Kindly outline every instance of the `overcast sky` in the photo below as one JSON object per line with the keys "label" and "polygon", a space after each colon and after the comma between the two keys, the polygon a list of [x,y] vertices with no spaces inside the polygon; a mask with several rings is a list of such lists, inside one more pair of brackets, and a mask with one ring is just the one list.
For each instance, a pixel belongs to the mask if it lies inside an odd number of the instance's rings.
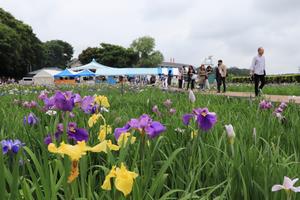
{"label": "overcast sky", "polygon": [[17,18],[32,26],[35,33],[43,41],[61,39],[70,43],[74,48],[76,57],[84,49],[90,46],[94,47],[103,42],[122,45],[127,47],[135,38],[146,35],[156,38],[156,48],[163,53],[167,62],[173,56],[177,62],[200,65],[204,58],[211,54],[216,59],[223,59],[225,64],[229,66],[249,67],[253,56],[255,56],[259,46],[264,46],[268,73],[278,73],[297,72],[300,65],[300,0],[175,0],[0,0],[0,6],[11,13]]}

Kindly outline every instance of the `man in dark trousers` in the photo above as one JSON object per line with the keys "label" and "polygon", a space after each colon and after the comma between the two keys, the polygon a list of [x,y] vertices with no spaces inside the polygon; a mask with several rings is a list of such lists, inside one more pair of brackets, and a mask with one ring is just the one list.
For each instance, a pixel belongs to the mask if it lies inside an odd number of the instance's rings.
{"label": "man in dark trousers", "polygon": [[227,71],[227,67],[224,65],[222,60],[219,60],[218,63],[218,67],[216,69],[216,73],[217,89],[218,91],[216,92],[220,93],[221,86],[223,83],[223,91],[225,94],[226,90],[226,81]]}
{"label": "man in dark trousers", "polygon": [[[264,50],[262,47],[259,47],[258,50],[258,55],[253,58],[251,66],[250,72],[253,77],[255,85],[255,96],[259,96],[262,92],[262,90],[265,84],[265,78],[266,74],[265,67],[265,63]],[[260,82],[260,86],[259,84]]]}

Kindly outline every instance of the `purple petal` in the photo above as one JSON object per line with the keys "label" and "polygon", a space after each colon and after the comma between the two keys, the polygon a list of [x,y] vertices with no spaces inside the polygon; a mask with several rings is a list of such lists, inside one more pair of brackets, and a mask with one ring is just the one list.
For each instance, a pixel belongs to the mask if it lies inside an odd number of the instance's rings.
{"label": "purple petal", "polygon": [[145,128],[146,134],[151,138],[153,138],[159,135],[166,130],[166,127],[161,124],[160,122],[155,121],[153,122],[152,122],[150,126]]}
{"label": "purple petal", "polygon": [[185,125],[187,125],[185,126],[189,125],[191,119],[192,119],[194,115],[192,114],[185,114],[182,116],[182,120],[184,124]]}
{"label": "purple petal", "polygon": [[124,127],[120,128],[116,128],[114,132],[114,135],[116,139],[117,141],[118,139],[122,133],[124,133],[128,132],[131,128],[132,127],[128,124],[127,123]]}

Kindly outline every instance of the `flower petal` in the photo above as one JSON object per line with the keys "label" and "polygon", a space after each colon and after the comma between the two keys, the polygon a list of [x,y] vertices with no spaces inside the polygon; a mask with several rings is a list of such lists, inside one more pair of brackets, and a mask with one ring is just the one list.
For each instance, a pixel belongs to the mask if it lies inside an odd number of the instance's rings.
{"label": "flower petal", "polygon": [[280,190],[285,189],[283,185],[276,184],[278,185],[274,185],[272,188],[272,192],[275,192]]}

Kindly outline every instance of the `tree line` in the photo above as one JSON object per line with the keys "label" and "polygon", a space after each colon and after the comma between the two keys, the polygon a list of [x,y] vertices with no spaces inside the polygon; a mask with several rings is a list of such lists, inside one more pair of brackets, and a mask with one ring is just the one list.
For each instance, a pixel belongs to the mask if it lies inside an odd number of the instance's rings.
{"label": "tree line", "polygon": [[[35,34],[30,26],[17,19],[9,13],[0,8],[0,76],[20,78],[30,71],[36,70],[45,67],[59,67],[64,69],[71,60],[74,52],[72,45],[67,42],[60,40],[53,40],[42,42]],[[94,58],[100,63],[112,67],[155,67],[163,61],[163,56],[161,52],[155,50],[155,41],[153,37],[144,36],[133,41],[129,48],[124,47],[112,44],[102,43],[97,47],[89,47],[80,53],[79,59],[83,65],[89,62]]]}
{"label": "tree line", "polygon": [[163,61],[163,54],[160,52],[155,50],[155,42],[154,38],[148,36],[144,36],[137,39],[133,41],[129,48],[127,48],[117,45],[102,43],[97,47],[90,47],[82,51],[78,58],[82,64],[88,63],[93,59],[102,64],[107,66],[120,68],[127,67],[155,67]]}

